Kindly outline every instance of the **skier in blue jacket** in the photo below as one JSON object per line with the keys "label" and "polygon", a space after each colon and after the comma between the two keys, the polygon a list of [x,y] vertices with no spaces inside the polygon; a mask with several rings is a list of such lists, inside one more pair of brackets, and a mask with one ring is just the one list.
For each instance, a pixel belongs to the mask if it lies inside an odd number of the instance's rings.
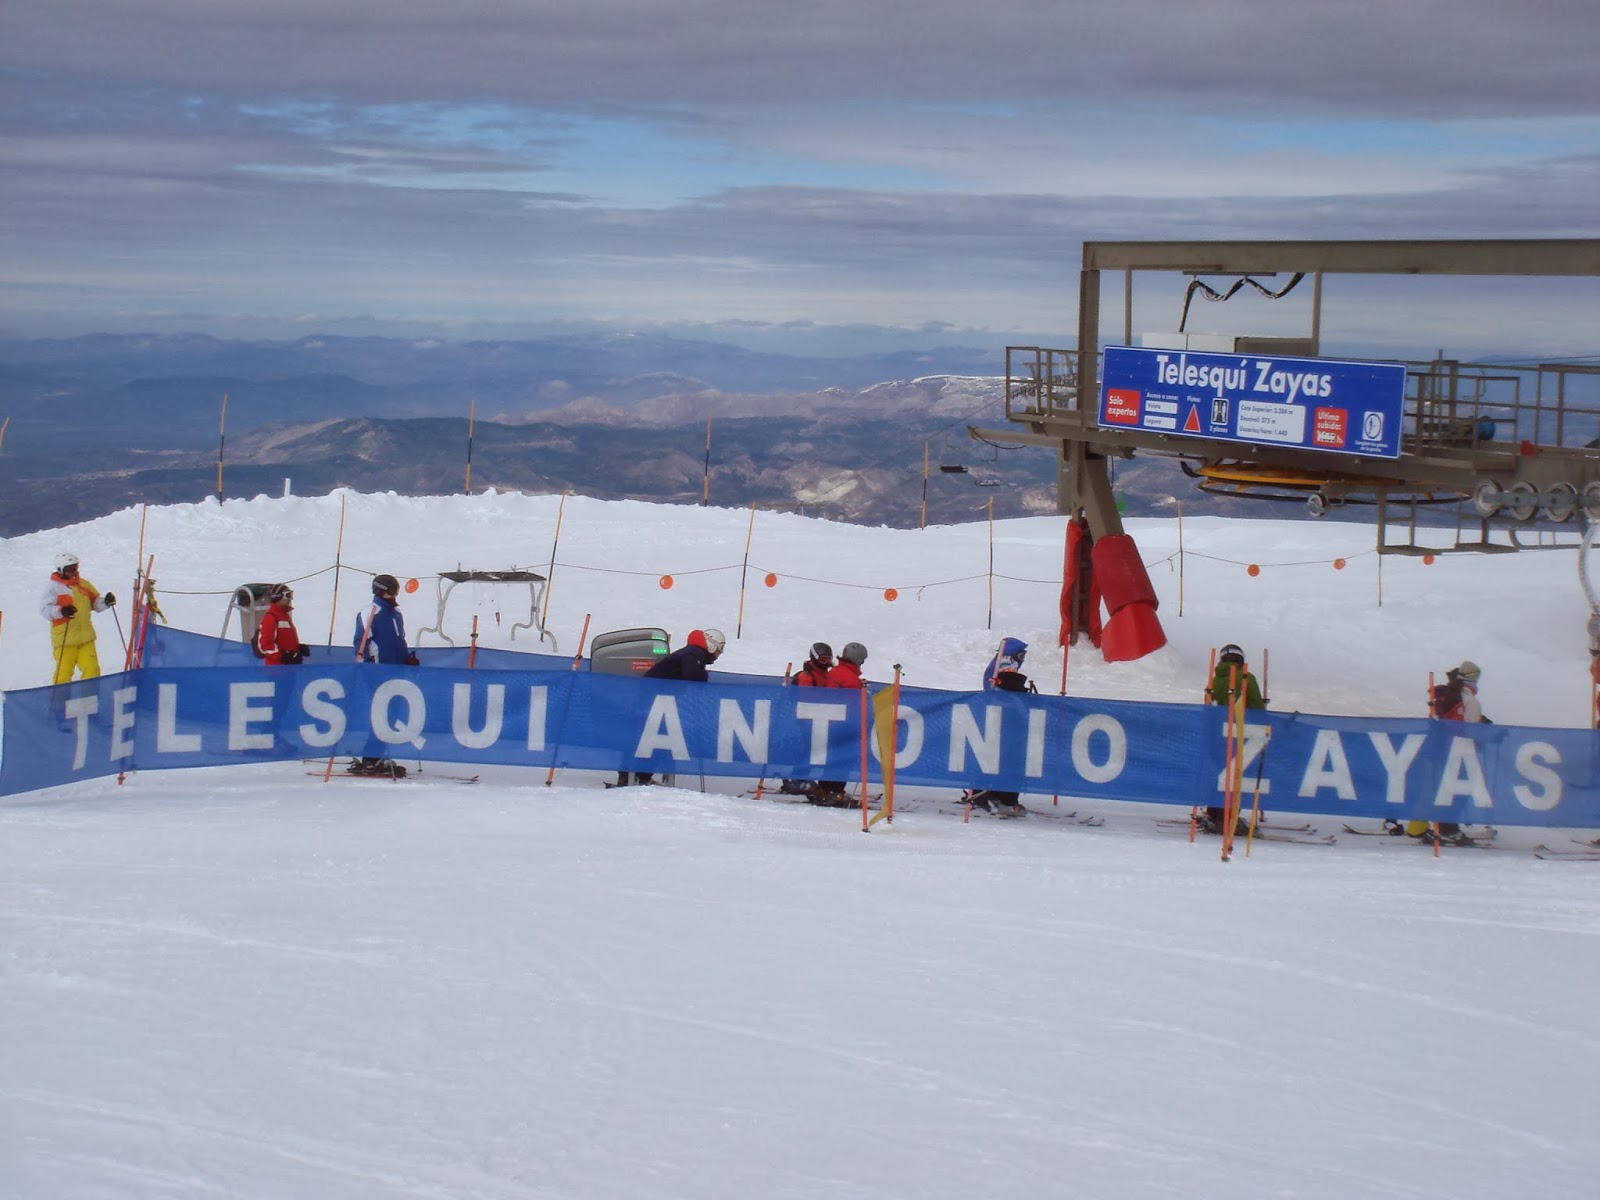
{"label": "skier in blue jacket", "polygon": [[353,642],[358,661],[398,665],[418,665],[418,658],[407,646],[403,617],[396,602],[400,584],[392,574],[378,574],[372,581],[373,600],[370,606],[357,616]]}
{"label": "skier in blue jacket", "polygon": [[[983,672],[983,689],[1033,693],[1036,689],[1021,670],[1028,648],[1028,644],[1015,637],[1005,637]],[[1019,792],[992,789],[974,789],[965,794],[966,801],[973,806],[1007,817],[1026,816],[1027,810],[1019,801]]]}
{"label": "skier in blue jacket", "polygon": [[[401,586],[392,574],[378,574],[372,580],[373,599],[370,606],[357,616],[353,644],[358,662],[372,662],[395,665],[419,665],[419,660],[406,642],[404,622],[396,600]],[[348,766],[349,773],[400,778],[406,774],[405,767],[391,759],[375,757],[358,757]]]}

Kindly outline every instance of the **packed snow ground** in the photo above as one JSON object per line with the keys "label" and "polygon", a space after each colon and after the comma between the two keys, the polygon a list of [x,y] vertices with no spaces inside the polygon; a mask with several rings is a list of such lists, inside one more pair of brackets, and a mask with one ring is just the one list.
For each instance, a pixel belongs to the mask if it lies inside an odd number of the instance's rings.
{"label": "packed snow ground", "polygon": [[[299,763],[100,780],[0,801],[0,1196],[71,1197],[1591,1197],[1600,1168],[1599,864],[1540,861],[1521,851],[1552,831],[1506,831],[1507,849],[1431,854],[1386,838],[1344,837],[1332,847],[1263,843],[1224,866],[1213,843],[1158,828],[1149,806],[1061,803],[1104,826],[1048,818],[1050,796],[1024,796],[1036,818],[961,822],[946,793],[902,791],[907,812],[863,836],[857,815],[736,796],[737,784],[603,791],[597,774],[491,769],[472,787],[423,771],[406,783],[309,777]],[[1401,715],[1421,712],[1428,675],[1469,656],[1484,666],[1484,709],[1502,723],[1587,725],[1585,603],[1570,551],[1381,562],[1366,526],[1208,519],[1178,522],[1133,522],[1172,645],[1139,663],[1108,665],[1084,645],[1071,652],[1068,692],[1133,699],[1196,700],[1215,644],[1271,648],[1268,688],[1275,709]],[[547,616],[561,653],[574,653],[586,612],[593,632],[638,624],[725,629],[727,669],[778,673],[815,639],[865,642],[871,679],[970,688],[1001,633],[1025,637],[1041,690],[1056,691],[1061,521],[1042,517],[995,526],[992,627],[987,524],[910,532],[842,526],[783,514],[567,500]],[[422,580],[402,601],[412,631],[433,623],[437,571],[549,566],[558,499],[511,496],[421,499],[348,495],[336,632],[340,644],[374,570]],[[341,497],[150,509],[145,536],[166,614],[176,625],[214,634],[237,583],[311,575],[334,563]],[[58,550],[79,553],[88,579],[125,597],[137,555],[140,511],[0,543],[0,682],[12,689],[43,683],[51,663],[36,599]],[[464,586],[450,602],[448,633],[479,614],[484,644],[534,649],[511,591]],[[326,571],[296,584],[302,633],[327,641],[334,575]],[[111,614],[95,619],[108,663],[119,638]]]}

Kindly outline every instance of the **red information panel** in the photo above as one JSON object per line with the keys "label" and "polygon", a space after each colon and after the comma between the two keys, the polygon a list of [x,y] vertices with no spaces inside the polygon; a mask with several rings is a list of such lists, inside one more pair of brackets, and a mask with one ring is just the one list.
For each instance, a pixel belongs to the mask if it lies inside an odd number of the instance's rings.
{"label": "red information panel", "polygon": [[1138,389],[1112,388],[1106,390],[1103,419],[1107,423],[1127,425],[1138,425],[1140,418],[1140,405],[1141,393]]}
{"label": "red information panel", "polygon": [[1313,411],[1313,443],[1316,447],[1330,449],[1343,449],[1346,444],[1346,434],[1348,414],[1344,409],[1318,408]]}

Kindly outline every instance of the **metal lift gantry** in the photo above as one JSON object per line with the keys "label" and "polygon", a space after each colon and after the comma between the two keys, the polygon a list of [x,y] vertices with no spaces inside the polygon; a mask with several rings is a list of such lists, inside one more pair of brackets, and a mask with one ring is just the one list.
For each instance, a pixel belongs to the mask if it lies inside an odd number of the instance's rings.
{"label": "metal lift gantry", "polygon": [[[1600,512],[1600,363],[1468,363],[1447,359],[1407,362],[1399,457],[1371,457],[1180,435],[1101,423],[1101,275],[1116,270],[1124,274],[1122,345],[1133,346],[1133,272],[1169,272],[1190,276],[1183,312],[1197,287],[1216,300],[1227,297],[1202,279],[1233,280],[1229,295],[1245,283],[1276,299],[1309,277],[1312,291],[1310,326],[1304,337],[1235,337],[1225,348],[1235,354],[1320,358],[1323,280],[1326,275],[1600,277],[1600,239],[1535,240],[1091,242],[1083,243],[1077,350],[1011,345],[1006,352],[1005,418],[1023,430],[975,430],[993,441],[1050,446],[1058,451],[1058,512],[1084,514],[1096,538],[1123,531],[1107,469],[1110,460],[1148,453],[1178,458],[1205,488],[1257,495],[1301,496],[1314,516],[1345,501],[1377,504],[1380,553],[1516,549],[1515,526],[1537,516],[1560,523],[1581,512],[1593,523]],[[1443,502],[1458,505],[1454,545],[1429,547],[1416,544],[1418,505]],[[1218,350],[1216,334],[1199,346],[1179,330],[1160,345]],[[1509,545],[1490,542],[1490,523],[1509,529]],[[1387,529],[1402,522],[1410,528],[1405,541],[1389,541]],[[1257,280],[1290,275],[1282,290],[1270,291]]]}

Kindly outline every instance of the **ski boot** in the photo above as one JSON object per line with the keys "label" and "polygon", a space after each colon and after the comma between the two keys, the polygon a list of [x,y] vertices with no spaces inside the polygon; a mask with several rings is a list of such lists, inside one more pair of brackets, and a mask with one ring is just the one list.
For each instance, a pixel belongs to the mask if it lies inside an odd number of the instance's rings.
{"label": "ski boot", "polygon": [[375,757],[357,757],[347,767],[348,773],[357,776],[391,778],[397,779],[406,777],[406,768],[393,760]]}

